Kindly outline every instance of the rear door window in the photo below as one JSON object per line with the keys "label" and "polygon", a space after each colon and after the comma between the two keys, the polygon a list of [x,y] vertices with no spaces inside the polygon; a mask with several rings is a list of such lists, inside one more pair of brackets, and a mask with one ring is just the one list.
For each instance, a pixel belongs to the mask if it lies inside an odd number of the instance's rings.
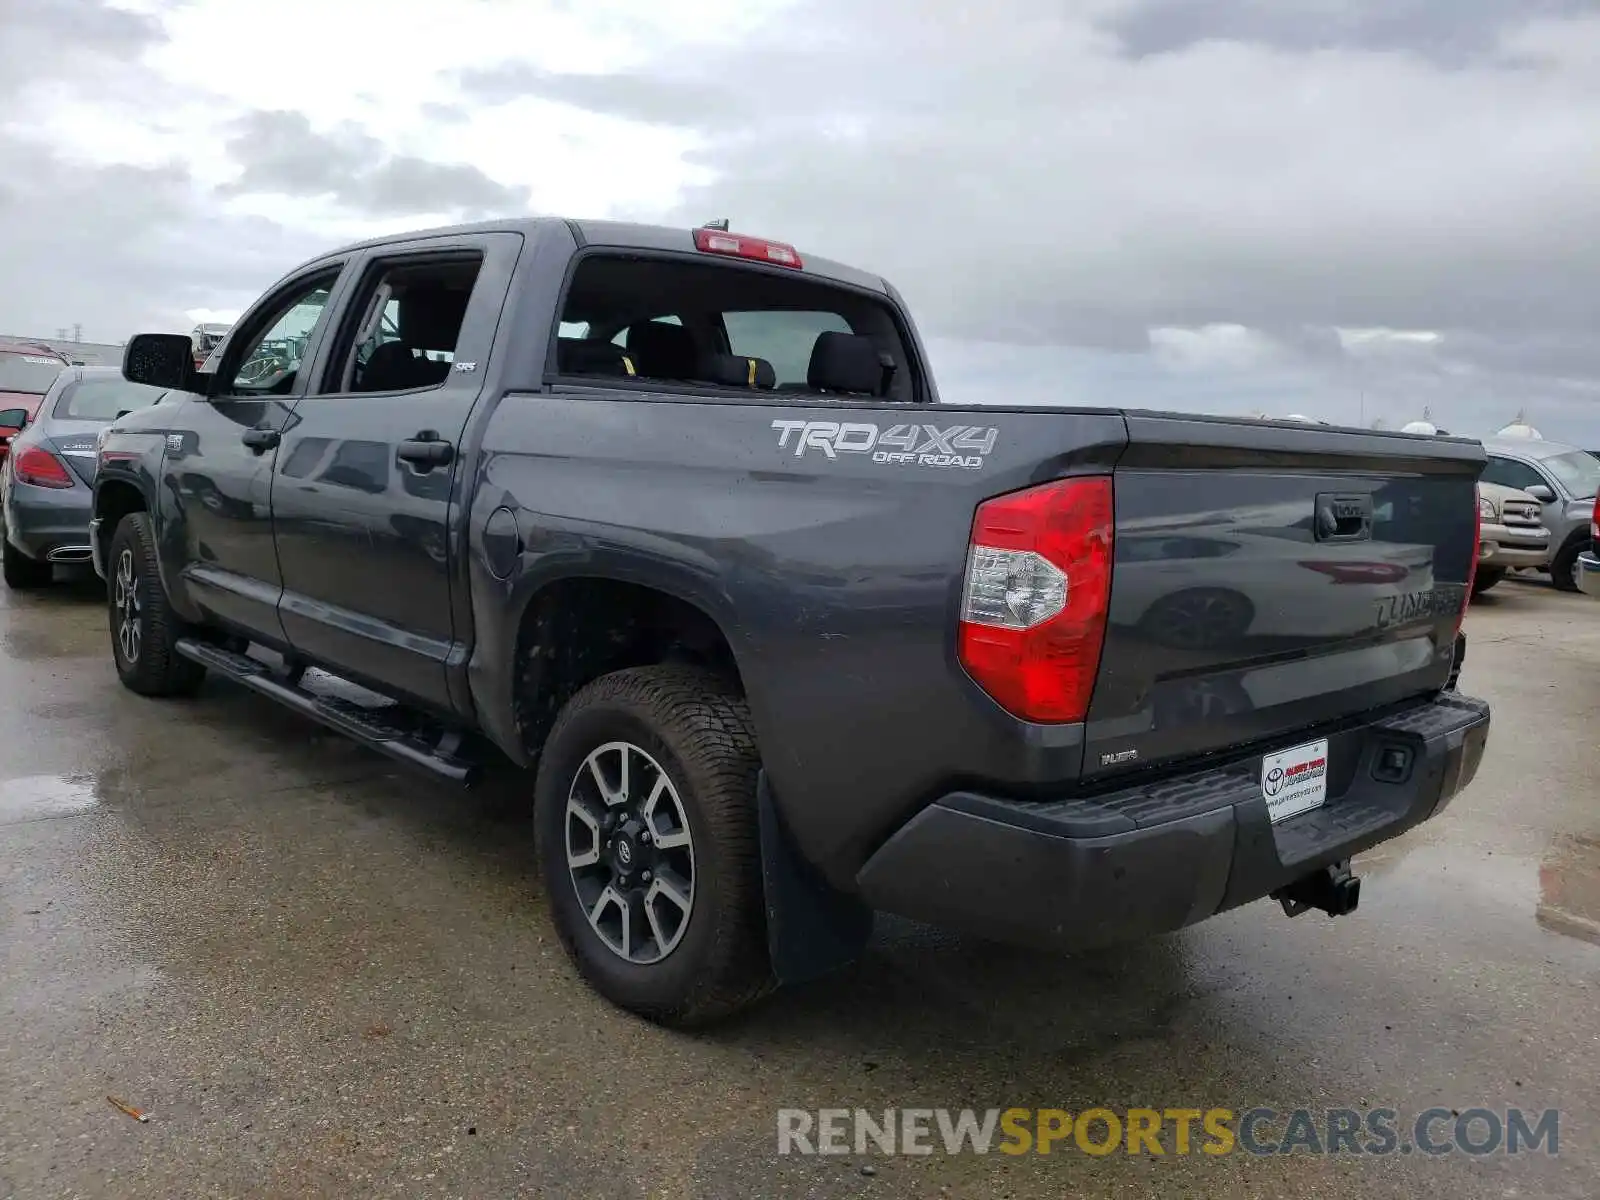
{"label": "rear door window", "polygon": [[449,376],[468,307],[482,267],[483,255],[476,253],[404,258],[381,264],[369,274],[363,291],[349,309],[361,318],[348,343],[349,347],[326,391],[341,393],[397,392],[442,386]]}

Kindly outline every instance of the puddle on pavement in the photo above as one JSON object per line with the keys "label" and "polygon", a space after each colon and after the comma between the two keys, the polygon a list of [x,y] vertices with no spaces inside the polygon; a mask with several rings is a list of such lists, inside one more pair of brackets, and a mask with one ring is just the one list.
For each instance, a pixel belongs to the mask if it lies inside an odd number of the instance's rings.
{"label": "puddle on pavement", "polygon": [[86,777],[42,775],[0,781],[0,826],[70,816],[90,810],[98,803],[92,780]]}
{"label": "puddle on pavement", "polygon": [[1537,910],[1538,923],[1550,931],[1600,945],[1600,836],[1569,836],[1559,837],[1539,867],[1540,898]]}

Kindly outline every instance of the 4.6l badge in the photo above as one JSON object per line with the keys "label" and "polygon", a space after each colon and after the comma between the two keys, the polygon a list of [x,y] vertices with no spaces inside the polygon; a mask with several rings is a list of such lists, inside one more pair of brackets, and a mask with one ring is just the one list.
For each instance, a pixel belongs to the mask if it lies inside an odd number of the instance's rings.
{"label": "4.6l badge", "polygon": [[993,451],[999,434],[996,428],[958,425],[943,429],[929,424],[896,424],[885,430],[876,423],[795,420],[772,420],[771,427],[779,432],[779,449],[792,448],[796,458],[816,450],[832,460],[842,454],[871,454],[872,461],[880,463],[982,469],[985,455]]}

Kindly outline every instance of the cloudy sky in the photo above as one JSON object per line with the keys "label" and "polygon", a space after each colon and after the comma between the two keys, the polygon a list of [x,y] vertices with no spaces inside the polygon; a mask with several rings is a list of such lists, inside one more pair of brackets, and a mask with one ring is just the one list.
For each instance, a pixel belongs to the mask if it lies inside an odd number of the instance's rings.
{"label": "cloudy sky", "polygon": [[578,0],[0,0],[0,332],[43,335],[79,322],[88,341],[233,315],[284,269],[328,246],[373,232],[524,211],[698,224],[713,217],[881,272],[900,284],[930,340],[946,400],[1119,404],[1401,423],[1424,412],[1455,432],[1488,433],[1523,407],[1545,434],[1600,444],[1600,3],[1586,0]]}

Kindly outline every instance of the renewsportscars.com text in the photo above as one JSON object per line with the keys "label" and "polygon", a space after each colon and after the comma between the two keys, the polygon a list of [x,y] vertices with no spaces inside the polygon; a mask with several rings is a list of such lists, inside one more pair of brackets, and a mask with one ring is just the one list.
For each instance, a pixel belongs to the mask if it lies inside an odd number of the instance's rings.
{"label": "renewsportscars.com text", "polygon": [[827,1155],[1035,1154],[1228,1155],[1242,1152],[1258,1156],[1287,1154],[1384,1156],[1402,1154],[1474,1156],[1559,1153],[1559,1109],[1429,1108],[1407,1118],[1393,1108],[1269,1109],[1184,1108],[1070,1111],[1013,1107],[1008,1109],[779,1109],[777,1115],[778,1154]]}

